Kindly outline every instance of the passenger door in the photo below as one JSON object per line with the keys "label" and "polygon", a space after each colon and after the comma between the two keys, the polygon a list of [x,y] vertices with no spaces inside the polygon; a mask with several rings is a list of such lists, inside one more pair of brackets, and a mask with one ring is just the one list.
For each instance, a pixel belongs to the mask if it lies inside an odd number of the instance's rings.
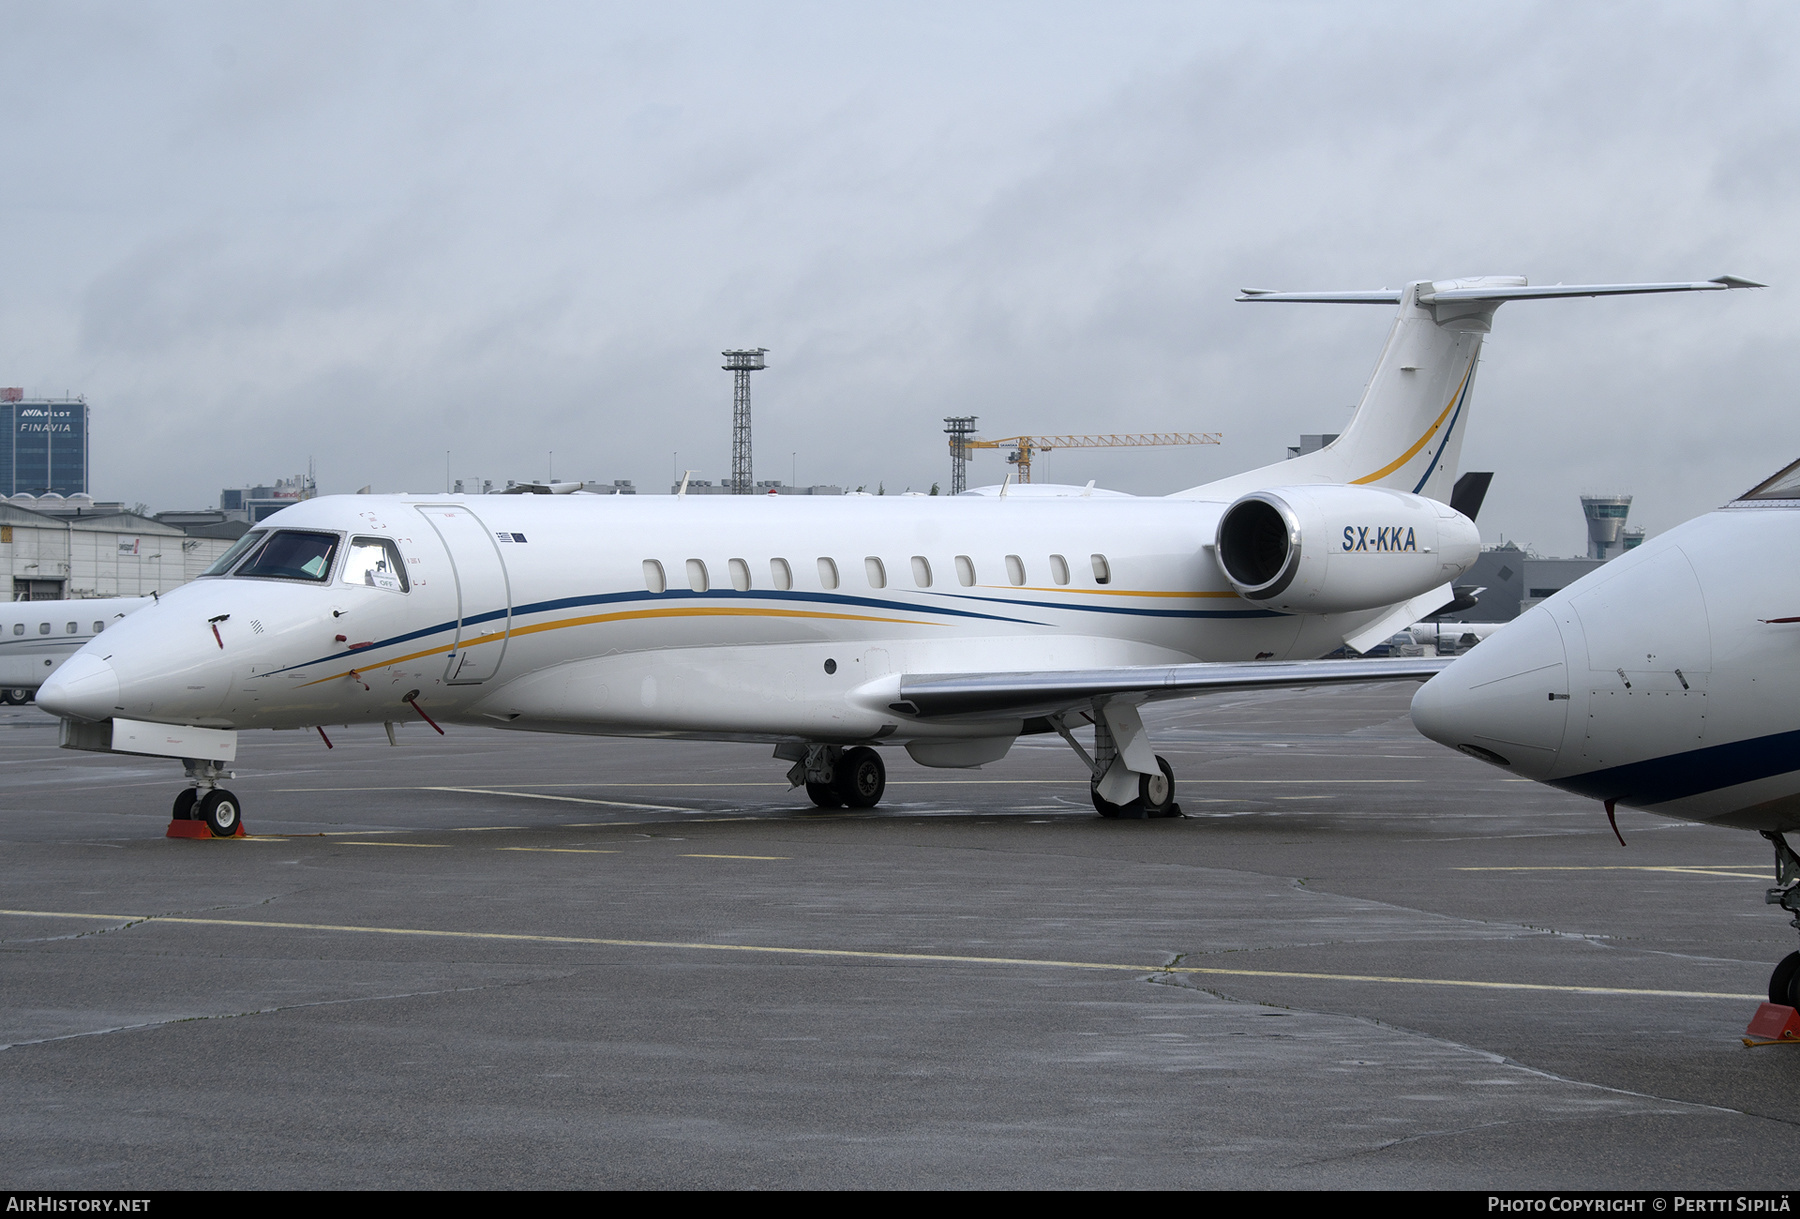
{"label": "passenger door", "polygon": [[509,641],[511,602],[509,577],[495,536],[468,506],[456,505],[421,505],[417,508],[441,539],[451,559],[457,594],[457,622],[455,642],[447,662],[445,681],[449,684],[478,684],[495,675]]}

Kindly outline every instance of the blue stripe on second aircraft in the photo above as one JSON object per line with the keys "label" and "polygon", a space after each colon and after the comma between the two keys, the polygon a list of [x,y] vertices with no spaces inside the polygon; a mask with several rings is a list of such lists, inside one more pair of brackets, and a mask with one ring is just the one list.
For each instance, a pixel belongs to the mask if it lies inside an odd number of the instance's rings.
{"label": "blue stripe on second aircraft", "polygon": [[1583,796],[1604,800],[1611,799],[1634,806],[1652,806],[1782,774],[1800,770],[1800,731],[1789,731],[1692,750],[1548,781],[1552,785]]}

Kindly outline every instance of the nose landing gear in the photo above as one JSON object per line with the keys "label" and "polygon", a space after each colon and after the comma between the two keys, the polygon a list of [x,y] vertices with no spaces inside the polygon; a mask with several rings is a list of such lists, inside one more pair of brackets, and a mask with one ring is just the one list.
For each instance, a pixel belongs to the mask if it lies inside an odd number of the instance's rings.
{"label": "nose landing gear", "polygon": [[[1771,842],[1775,850],[1776,886],[1766,891],[1765,903],[1780,906],[1794,916],[1789,922],[1800,930],[1800,858],[1787,843],[1780,832],[1762,831],[1762,836]],[[1800,1009],[1800,952],[1793,952],[1778,963],[1771,975],[1769,983],[1769,1002]]]}
{"label": "nose landing gear", "polygon": [[246,836],[241,817],[241,804],[235,794],[218,786],[218,780],[233,778],[233,774],[212,761],[183,759],[186,774],[194,784],[180,792],[175,799],[166,836],[176,838],[221,838]]}

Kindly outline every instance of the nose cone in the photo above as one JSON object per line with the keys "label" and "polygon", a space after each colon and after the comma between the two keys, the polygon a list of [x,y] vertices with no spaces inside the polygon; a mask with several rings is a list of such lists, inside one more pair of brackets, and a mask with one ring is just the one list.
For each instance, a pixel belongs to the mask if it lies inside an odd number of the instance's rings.
{"label": "nose cone", "polygon": [[100,722],[114,715],[120,694],[118,675],[109,662],[84,652],[78,652],[52,673],[37,694],[37,704],[57,716]]}
{"label": "nose cone", "polygon": [[1415,696],[1411,710],[1414,724],[1423,735],[1476,757],[1509,768],[1524,777],[1540,779],[1550,775],[1558,759],[1567,718],[1569,687],[1564,642],[1555,619],[1543,608],[1535,608],[1470,651],[1424,685]]}

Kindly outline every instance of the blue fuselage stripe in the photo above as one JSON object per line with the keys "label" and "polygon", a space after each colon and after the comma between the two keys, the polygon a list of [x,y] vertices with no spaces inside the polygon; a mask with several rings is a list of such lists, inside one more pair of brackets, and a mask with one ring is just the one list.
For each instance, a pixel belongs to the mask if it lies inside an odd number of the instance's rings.
{"label": "blue fuselage stripe", "polygon": [[1637,807],[1651,806],[1800,770],[1800,731],[1791,731],[1706,747],[1548,781],[1552,785],[1577,794],[1601,800],[1611,799]]}
{"label": "blue fuselage stripe", "polygon": [[[890,612],[921,613],[1034,626],[1049,624],[1026,618],[959,608],[924,606],[911,602],[839,594],[773,590],[742,593],[731,590],[710,590],[704,593],[672,589],[663,593],[633,592],[573,596],[530,603],[510,609],[511,618],[605,605],[639,602],[754,600],[864,608]],[[1269,618],[1282,616],[1267,610],[1178,610],[1070,604],[920,592],[924,596],[1053,610],[1183,619]],[[279,671],[288,672],[426,638],[457,629],[455,619],[381,640],[353,652],[328,654]],[[505,620],[510,612],[503,608],[472,615],[462,620],[467,625]]]}

